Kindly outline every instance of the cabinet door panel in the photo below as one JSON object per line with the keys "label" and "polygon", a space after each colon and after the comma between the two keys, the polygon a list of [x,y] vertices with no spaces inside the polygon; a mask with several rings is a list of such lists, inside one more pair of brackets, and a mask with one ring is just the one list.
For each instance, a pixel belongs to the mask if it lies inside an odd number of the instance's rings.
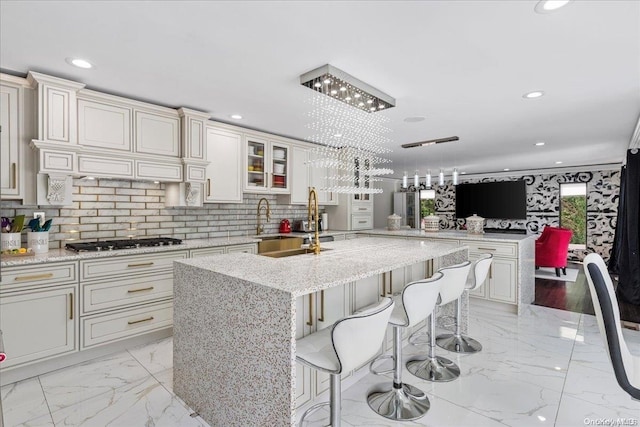
{"label": "cabinet door panel", "polygon": [[353,283],[353,301],[352,306],[353,312],[359,311],[371,305],[375,304],[380,300],[381,294],[380,276],[376,275],[368,278],[361,279]]}
{"label": "cabinet door panel", "polygon": [[270,177],[269,184],[271,192],[278,193],[290,193],[290,179],[289,175],[290,171],[289,163],[290,165],[291,150],[288,145],[271,142],[270,161]]}
{"label": "cabinet door panel", "polygon": [[142,153],[179,157],[179,119],[138,111],[135,112],[136,122],[136,151]]}
{"label": "cabinet door panel", "polygon": [[[308,197],[309,187],[315,185],[310,182],[310,177],[309,175],[310,169],[307,163],[308,157],[308,150],[300,147],[293,147],[291,151],[292,155],[291,162],[291,194],[290,203],[297,205],[307,205],[308,201]],[[320,193],[318,193],[319,199],[320,197]]]}
{"label": "cabinet door panel", "polygon": [[131,147],[130,133],[131,113],[130,109],[117,106],[82,100],[78,100],[78,143],[82,145],[103,148],[130,151]]}
{"label": "cabinet door panel", "polygon": [[0,137],[1,141],[0,146],[0,188],[3,196],[8,195],[18,195],[19,191],[18,180],[19,155],[18,102],[19,88],[2,85],[0,87],[0,124],[1,128]]}
{"label": "cabinet door panel", "polygon": [[494,257],[490,271],[488,298],[505,302],[516,303],[516,284],[517,272],[516,274],[517,262],[515,259],[502,259]]}
{"label": "cabinet door panel", "polygon": [[3,296],[0,302],[0,328],[3,332],[4,350],[8,357],[2,365],[2,369],[78,350],[76,335],[75,318],[77,318],[77,286],[63,286],[50,290],[17,292],[12,294]]}
{"label": "cabinet door panel", "polygon": [[241,181],[241,164],[242,142],[241,135],[216,129],[209,128],[207,131],[207,160],[211,163],[206,167],[205,202],[242,202],[243,197]]}
{"label": "cabinet door panel", "polygon": [[268,162],[268,145],[267,141],[252,137],[246,139],[246,152],[244,168],[242,174],[244,177],[244,190],[250,192],[264,192],[268,191],[268,167],[270,166]]}

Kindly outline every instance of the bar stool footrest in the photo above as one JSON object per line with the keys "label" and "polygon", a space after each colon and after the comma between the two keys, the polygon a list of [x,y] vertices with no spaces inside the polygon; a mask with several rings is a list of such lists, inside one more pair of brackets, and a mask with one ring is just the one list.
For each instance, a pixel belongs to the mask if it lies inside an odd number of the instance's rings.
{"label": "bar stool footrest", "polygon": [[408,343],[416,347],[425,346],[430,346],[430,333],[425,331],[419,330],[410,335],[408,339]]}
{"label": "bar stool footrest", "polygon": [[386,360],[389,359],[393,360],[393,356],[391,355],[380,355],[372,360],[369,365],[369,370],[372,374],[377,375],[382,375],[386,374],[391,373],[394,371],[393,367],[390,369],[383,371],[378,371],[374,369],[373,365],[378,362],[382,360]]}
{"label": "bar stool footrest", "polygon": [[305,420],[305,418],[314,413],[321,408],[326,406],[330,406],[330,402],[328,400],[327,402],[323,402],[316,404],[315,404],[310,407],[305,411],[300,419],[299,427],[303,427],[303,424]]}

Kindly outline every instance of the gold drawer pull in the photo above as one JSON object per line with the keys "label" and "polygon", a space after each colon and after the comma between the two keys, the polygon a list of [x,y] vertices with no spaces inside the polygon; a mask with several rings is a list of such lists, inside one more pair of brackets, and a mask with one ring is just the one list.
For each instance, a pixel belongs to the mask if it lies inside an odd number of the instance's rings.
{"label": "gold drawer pull", "polygon": [[381,297],[385,297],[386,293],[386,272],[382,274],[383,281],[382,286],[382,292],[380,296]]}
{"label": "gold drawer pull", "polygon": [[320,295],[321,298],[320,303],[320,311],[321,313],[319,317],[318,316],[318,321],[322,322],[326,321],[324,320],[324,316],[325,296],[325,291],[323,290],[321,290]]}
{"label": "gold drawer pull", "polygon": [[14,278],[14,282],[15,281],[38,280],[51,278],[55,275],[52,273],[43,273],[45,274],[40,274],[24,276],[17,276]]}
{"label": "gold drawer pull", "polygon": [[366,220],[362,220],[357,223],[361,224],[365,224],[368,222]]}
{"label": "gold drawer pull", "polygon": [[150,287],[137,289],[133,289],[126,291],[129,293],[133,293],[145,291],[152,290],[155,288],[152,286]]}
{"label": "gold drawer pull", "polygon": [[305,323],[309,326],[312,326],[313,324],[313,306],[312,295],[309,295],[309,314],[308,321]]}
{"label": "gold drawer pull", "polygon": [[127,268],[128,267],[130,268],[139,267],[145,267],[154,265],[154,262],[148,262],[146,263],[128,264]]}
{"label": "gold drawer pull", "polygon": [[361,207],[359,207],[358,210],[363,211],[367,210],[367,208]]}
{"label": "gold drawer pull", "polygon": [[12,189],[17,189],[17,164],[15,163],[11,163],[12,167],[13,185]]}
{"label": "gold drawer pull", "polygon": [[131,325],[144,322],[150,321],[154,320],[154,317],[152,316],[149,317],[144,319],[133,321],[128,321],[128,324]]}
{"label": "gold drawer pull", "polygon": [[207,179],[207,188],[208,186],[207,196],[210,197],[211,195],[211,179]]}
{"label": "gold drawer pull", "polygon": [[494,248],[483,248],[479,247],[478,250],[481,250],[494,252],[497,250]]}
{"label": "gold drawer pull", "polygon": [[70,309],[69,320],[73,320],[74,316],[73,317],[74,311],[74,295],[73,293],[69,293],[70,301]]}

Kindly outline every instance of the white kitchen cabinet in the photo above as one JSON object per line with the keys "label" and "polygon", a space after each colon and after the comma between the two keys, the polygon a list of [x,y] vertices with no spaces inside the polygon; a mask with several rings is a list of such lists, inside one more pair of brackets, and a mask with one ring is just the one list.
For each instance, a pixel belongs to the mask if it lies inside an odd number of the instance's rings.
{"label": "white kitchen cabinet", "polygon": [[229,253],[243,253],[256,254],[257,252],[257,244],[251,244],[230,246],[226,248],[228,254]]}
{"label": "white kitchen cabinet", "polygon": [[289,204],[296,205],[302,205],[306,206],[308,203],[309,187],[311,186],[309,178],[309,167],[307,163],[309,156],[309,151],[306,147],[293,146],[291,149],[291,160],[290,164],[291,168],[291,190]]}
{"label": "white kitchen cabinet", "polygon": [[494,257],[490,270],[489,279],[489,284],[487,292],[487,298],[493,300],[511,303],[516,303],[517,299],[517,290],[516,286],[517,280],[517,261],[513,259]]}
{"label": "white kitchen cabinet", "polygon": [[131,152],[131,119],[132,109],[125,106],[103,102],[99,102],[87,99],[78,99],[78,144],[98,148]]}
{"label": "white kitchen cabinet", "polygon": [[0,190],[3,196],[18,196],[20,191],[19,184],[18,170],[20,166],[19,147],[20,136],[19,121],[19,109],[20,87],[7,84],[3,81],[0,85],[0,141]]}
{"label": "white kitchen cabinet", "polygon": [[180,157],[180,122],[178,116],[160,114],[136,110],[135,113],[135,151],[139,153],[153,154],[171,157]]}
{"label": "white kitchen cabinet", "polygon": [[204,203],[241,203],[243,199],[241,176],[245,175],[241,173],[242,161],[242,136],[238,133],[209,126],[206,133],[207,159],[209,163],[206,169],[206,179],[204,193]]}
{"label": "white kitchen cabinet", "polygon": [[290,194],[290,165],[291,147],[287,144],[275,141],[249,136],[245,136],[245,152],[243,169],[244,173],[243,187],[245,192],[257,193]]}
{"label": "white kitchen cabinet", "polygon": [[2,365],[2,370],[78,351],[77,334],[77,299],[78,289],[77,284],[69,284],[42,289],[34,289],[4,294],[0,299],[0,328],[3,332],[4,350],[7,355],[7,359]]}
{"label": "white kitchen cabinet", "polygon": [[[318,192],[319,203],[322,205],[338,205],[338,199],[337,194],[326,190],[331,187],[332,181],[331,176],[336,173],[334,169],[327,167],[322,167],[314,166],[313,163],[307,168],[309,174],[310,186],[315,187]],[[317,154],[310,152],[309,155],[309,160],[313,161],[318,158]]]}
{"label": "white kitchen cabinet", "polygon": [[[328,206],[326,209],[330,217],[330,225],[331,229],[342,230],[368,230],[373,228],[373,199],[363,200],[356,200],[354,194],[338,194],[338,206]],[[370,196],[368,195],[360,195],[363,196]]]}

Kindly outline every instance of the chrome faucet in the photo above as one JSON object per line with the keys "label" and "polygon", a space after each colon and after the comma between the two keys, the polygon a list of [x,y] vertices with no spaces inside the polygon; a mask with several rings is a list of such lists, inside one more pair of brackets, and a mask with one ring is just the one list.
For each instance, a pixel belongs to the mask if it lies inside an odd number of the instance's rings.
{"label": "chrome faucet", "polygon": [[[266,217],[266,222],[270,221],[271,214],[269,202],[266,198],[262,197],[259,201],[257,209],[257,235],[260,235],[264,230],[264,225],[261,224],[261,211],[264,207],[265,211]],[[266,204],[266,206],[262,206],[262,205],[263,200]]]}
{"label": "chrome faucet", "polygon": [[[318,198],[317,193],[315,187],[311,187],[309,192],[308,205],[308,223],[310,227],[313,223],[314,231],[314,239],[312,240],[310,239],[309,249],[313,250],[314,254],[318,255],[321,250],[320,245],[319,234],[318,219],[319,213]],[[313,204],[313,216],[312,213],[312,202]]]}

